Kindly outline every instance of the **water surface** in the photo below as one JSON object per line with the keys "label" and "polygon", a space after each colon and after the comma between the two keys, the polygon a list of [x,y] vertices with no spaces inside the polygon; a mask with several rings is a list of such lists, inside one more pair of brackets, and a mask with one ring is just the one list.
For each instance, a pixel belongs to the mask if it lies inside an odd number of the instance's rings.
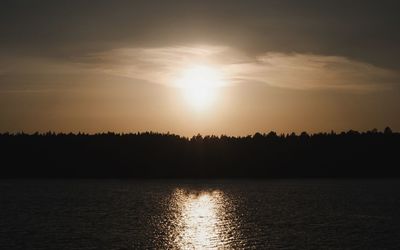
{"label": "water surface", "polygon": [[0,249],[205,249],[214,248],[239,249],[243,248],[256,249],[400,249],[400,181],[394,180],[273,180],[259,181],[245,180],[187,180],[150,181],[116,180],[2,180],[0,184]]}

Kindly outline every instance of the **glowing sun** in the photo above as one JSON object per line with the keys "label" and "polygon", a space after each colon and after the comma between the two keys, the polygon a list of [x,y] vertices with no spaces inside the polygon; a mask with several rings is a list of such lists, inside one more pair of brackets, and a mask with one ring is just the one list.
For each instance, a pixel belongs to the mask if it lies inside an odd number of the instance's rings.
{"label": "glowing sun", "polygon": [[216,98],[217,90],[222,84],[222,77],[220,72],[215,68],[208,66],[202,65],[190,67],[184,70],[180,79],[179,84],[183,91],[184,96],[188,103],[197,109],[201,110],[211,105]]}

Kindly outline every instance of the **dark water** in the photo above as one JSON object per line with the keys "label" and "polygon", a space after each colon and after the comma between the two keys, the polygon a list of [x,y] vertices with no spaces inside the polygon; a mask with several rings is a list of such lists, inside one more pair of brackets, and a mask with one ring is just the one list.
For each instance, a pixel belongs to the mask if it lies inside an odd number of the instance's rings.
{"label": "dark water", "polygon": [[392,180],[296,180],[252,181],[150,181],[86,180],[28,181],[24,180],[12,181],[0,181],[0,249],[206,249],[210,248],[291,249],[400,249],[400,181]]}

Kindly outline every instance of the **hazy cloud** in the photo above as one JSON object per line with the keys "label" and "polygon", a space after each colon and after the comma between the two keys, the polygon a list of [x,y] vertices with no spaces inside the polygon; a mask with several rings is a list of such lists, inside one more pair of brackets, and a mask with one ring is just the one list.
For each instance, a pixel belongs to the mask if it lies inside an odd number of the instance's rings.
{"label": "hazy cloud", "polygon": [[85,67],[103,73],[118,75],[160,84],[175,85],[184,70],[196,65],[208,65],[219,70],[222,74],[227,85],[236,84],[243,84],[260,83],[282,88],[303,89],[337,89],[355,91],[366,91],[390,89],[395,84],[400,83],[400,76],[398,72],[343,57],[293,53],[265,53],[257,55],[249,55],[242,51],[227,47],[208,46],[148,48],[132,48],[118,49],[94,54],[76,59]]}
{"label": "hazy cloud", "polygon": [[380,67],[399,68],[400,36],[398,29],[400,22],[399,1],[388,0],[378,1],[322,1],[312,0],[296,1],[282,0],[278,1],[252,0],[248,1],[234,0],[183,0],[127,1],[123,0],[109,1],[104,0],[90,1],[46,0],[41,1],[23,0],[7,0],[2,2],[0,13],[0,53],[58,57],[68,59],[73,56],[78,56],[121,48],[155,48],[177,46],[184,44],[203,43],[221,46],[227,46],[241,50],[248,54],[257,55],[264,53],[294,53],[338,56],[375,65]]}

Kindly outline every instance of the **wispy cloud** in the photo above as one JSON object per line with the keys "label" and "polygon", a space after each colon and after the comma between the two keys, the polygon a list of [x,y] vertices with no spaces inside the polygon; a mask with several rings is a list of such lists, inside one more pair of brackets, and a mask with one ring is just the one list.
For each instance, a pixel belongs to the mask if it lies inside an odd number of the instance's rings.
{"label": "wispy cloud", "polygon": [[316,88],[323,89],[362,90],[374,90],[390,88],[394,84],[400,82],[400,76],[397,72],[378,67],[368,64],[347,59],[343,57],[303,54],[292,54],[268,53],[258,56],[253,62],[231,66],[233,74],[241,81],[251,81],[268,84],[276,87],[300,89],[311,89]]}
{"label": "wispy cloud", "polygon": [[160,84],[175,86],[181,72],[192,65],[207,64],[220,70],[224,75],[226,84],[239,84],[260,83],[282,88],[301,89],[337,89],[353,91],[369,91],[387,89],[400,82],[400,76],[398,72],[362,62],[351,60],[345,57],[308,54],[300,54],[268,53],[251,56],[229,47],[209,46],[182,46],[180,47],[148,48],[122,48],[89,55],[78,59],[80,64],[103,73],[112,74],[138,79]]}
{"label": "wispy cloud", "polygon": [[183,72],[190,67],[198,65],[208,65],[220,71],[226,85],[245,84],[265,84],[276,87],[294,89],[331,89],[347,91],[372,91],[389,89],[396,84],[400,84],[400,72],[349,59],[345,57],[294,53],[267,53],[255,55],[250,55],[240,50],[222,46],[206,46],[185,46],[150,48],[125,48],[115,49],[73,58],[72,60],[52,60],[44,58],[3,58],[0,63],[0,77],[11,75],[20,77],[27,74],[42,78],[47,75],[62,76],[66,74],[106,74],[126,77],[169,86],[176,87]]}
{"label": "wispy cloud", "polygon": [[221,67],[221,71],[224,65],[220,64],[216,65],[215,57],[226,51],[226,48],[222,47],[197,46],[195,47],[177,47],[155,48],[129,48],[117,49],[89,55],[77,58],[77,62],[90,68],[106,73],[138,79],[160,84],[164,84],[174,86],[182,71],[192,65],[207,64],[215,64],[215,67]]}

